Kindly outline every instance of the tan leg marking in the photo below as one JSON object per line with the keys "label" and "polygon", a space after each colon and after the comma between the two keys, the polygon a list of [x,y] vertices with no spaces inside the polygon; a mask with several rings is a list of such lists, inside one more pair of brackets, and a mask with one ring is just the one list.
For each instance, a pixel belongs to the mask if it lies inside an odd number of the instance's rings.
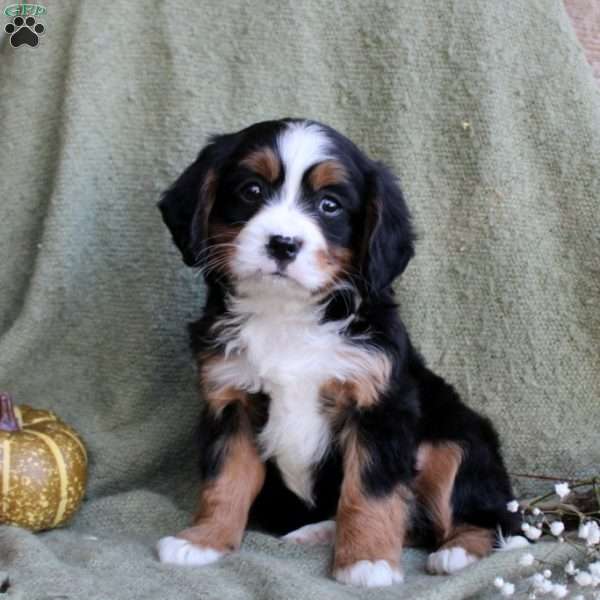
{"label": "tan leg marking", "polygon": [[457,474],[463,459],[463,450],[456,444],[447,442],[439,444],[424,443],[419,447],[417,457],[418,474],[414,482],[414,490],[421,505],[425,507],[431,520],[436,540],[439,545],[438,549],[429,555],[427,562],[427,569],[430,573],[448,575],[463,569],[491,552],[493,545],[494,531],[470,525],[455,525],[451,500]]}
{"label": "tan leg marking", "polygon": [[381,498],[368,497],[363,490],[361,475],[366,459],[354,436],[348,436],[344,460],[344,476],[336,520],[336,541],[334,567],[336,570],[349,567],[362,560],[374,561],[385,560],[397,568],[407,526],[409,490],[403,486],[399,486],[388,496]]}
{"label": "tan leg marking", "polygon": [[475,526],[465,525],[461,525],[454,528],[450,538],[442,545],[440,549],[456,547],[463,547],[467,553],[477,557],[482,558],[488,555],[492,552],[494,540],[494,531]]}
{"label": "tan leg marking", "polygon": [[453,532],[453,521],[451,499],[455,479],[463,457],[462,449],[456,444],[452,443],[435,444],[425,443],[419,447],[417,457],[417,468],[419,472],[414,482],[414,489],[418,500],[426,509],[431,519],[437,541],[442,544]]}
{"label": "tan leg marking", "polygon": [[215,549],[219,551],[231,551],[239,548],[246,525],[250,508],[264,482],[265,468],[252,439],[249,426],[229,440],[224,451],[223,463],[219,475],[213,480],[206,482],[201,492],[199,509],[194,519],[194,526],[179,533],[177,537],[187,540],[195,545]]}
{"label": "tan leg marking", "polygon": [[448,575],[458,572],[472,564],[481,558],[491,553],[493,545],[494,535],[493,531],[474,526],[463,525],[455,528],[450,538],[436,551],[430,554],[427,560],[426,568],[429,573],[440,575]]}

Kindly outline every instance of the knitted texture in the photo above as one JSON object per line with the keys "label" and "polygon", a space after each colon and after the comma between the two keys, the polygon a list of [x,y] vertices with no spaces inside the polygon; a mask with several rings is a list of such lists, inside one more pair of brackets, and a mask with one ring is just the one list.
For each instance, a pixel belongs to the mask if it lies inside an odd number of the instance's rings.
{"label": "knitted texture", "polygon": [[600,285],[600,94],[559,0],[488,0],[298,1],[159,2],[48,0],[40,46],[12,48],[6,33],[0,33],[0,389],[13,393],[17,401],[52,410],[81,433],[90,451],[90,480],[86,503],[67,528],[35,536],[15,528],[0,528],[0,568],[10,573],[14,597],[30,600],[59,597],[94,600],[237,598],[457,598],[492,594],[492,576],[517,574],[515,553],[496,555],[452,578],[424,576],[424,552],[405,553],[406,584],[392,590],[363,592],[327,580],[329,550],[292,547],[259,532],[247,535],[242,552],[206,569],[184,569],[157,564],[155,540],[186,525],[195,500],[193,433],[199,410],[185,324],[198,315],[205,294],[199,276],[183,266],[155,207],[160,194],[193,159],[210,133],[236,130],[255,121],[286,116],[312,117],[334,126],[400,174],[418,234],[417,254],[397,286],[403,319],[430,365],[454,383],[467,402],[489,416],[500,430],[510,471],[568,475],[586,475],[600,464],[600,312],[598,308]]}

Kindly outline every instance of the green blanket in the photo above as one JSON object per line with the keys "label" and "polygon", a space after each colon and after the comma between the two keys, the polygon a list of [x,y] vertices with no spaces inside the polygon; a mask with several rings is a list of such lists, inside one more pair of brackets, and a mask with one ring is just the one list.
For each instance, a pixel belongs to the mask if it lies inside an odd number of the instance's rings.
{"label": "green blanket", "polygon": [[[341,586],[328,579],[329,550],[296,547],[259,533],[247,534],[241,552],[207,568],[187,569],[158,564],[153,546],[157,539],[186,525],[194,502],[196,458],[190,448],[199,407],[185,325],[200,312],[204,292],[200,279],[183,266],[155,207],[159,194],[194,157],[209,133],[234,130],[261,119],[302,115],[332,124],[400,173],[419,236],[417,255],[398,285],[402,314],[432,367],[450,379],[471,404],[492,418],[501,431],[510,471],[582,476],[600,464],[600,312],[597,307],[600,288],[600,95],[559,0],[493,0],[293,1],[48,1],[40,46],[13,48],[1,32],[0,94],[0,389],[13,392],[18,402],[51,408],[83,434],[91,459],[88,495],[80,512],[65,528],[37,535],[11,527],[0,527],[0,569],[11,576],[7,598],[89,600],[299,598],[435,598],[488,597],[493,576],[521,577],[516,553],[497,554],[451,578],[425,576],[423,551],[405,552],[406,584],[385,590],[364,591]],[[570,554],[566,544],[553,549],[556,559]],[[543,556],[550,548],[537,544],[534,552]]]}

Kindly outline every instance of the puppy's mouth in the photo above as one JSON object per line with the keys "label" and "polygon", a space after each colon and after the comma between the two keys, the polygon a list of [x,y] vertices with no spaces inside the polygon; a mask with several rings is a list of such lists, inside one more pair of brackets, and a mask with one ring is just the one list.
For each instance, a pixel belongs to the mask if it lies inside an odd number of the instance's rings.
{"label": "puppy's mouth", "polygon": [[278,269],[271,273],[270,272],[270,276],[276,278],[288,279],[290,278],[288,274],[285,270],[279,269]]}
{"label": "puppy's mouth", "polygon": [[263,274],[263,278],[266,278],[273,281],[289,282],[304,287],[302,283],[294,277],[289,274],[285,269],[277,269],[271,272],[267,272]]}
{"label": "puppy's mouth", "polygon": [[256,283],[262,283],[268,285],[283,286],[287,287],[291,286],[295,288],[300,288],[307,291],[306,286],[292,275],[285,269],[278,268],[274,270],[270,271],[262,269],[258,269],[251,275],[241,279],[252,280]]}

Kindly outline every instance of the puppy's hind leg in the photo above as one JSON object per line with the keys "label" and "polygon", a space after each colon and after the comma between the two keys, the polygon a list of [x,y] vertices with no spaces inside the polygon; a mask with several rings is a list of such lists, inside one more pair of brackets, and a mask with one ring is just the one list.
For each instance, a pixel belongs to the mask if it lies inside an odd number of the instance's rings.
{"label": "puppy's hind leg", "polygon": [[492,551],[495,534],[493,530],[473,526],[465,525],[454,528],[453,534],[437,551],[430,554],[427,561],[427,571],[432,574],[451,574],[463,569],[481,558],[489,555]]}
{"label": "puppy's hind leg", "polygon": [[[460,446],[454,443],[424,443],[419,447],[417,465],[419,472],[415,480],[415,491],[419,502],[429,517],[437,548],[428,558],[427,571],[433,574],[452,574],[491,554],[495,546],[504,549],[523,547],[524,537],[515,536],[504,539],[498,532],[513,533],[519,529],[520,517],[508,512],[505,500],[510,494],[510,487],[501,463],[497,464],[486,455],[487,449],[483,449],[483,458],[488,460],[488,473],[482,473],[478,463],[470,469],[468,462],[474,458],[465,454]],[[504,483],[507,491],[497,491],[502,488]]]}
{"label": "puppy's hind leg", "polygon": [[418,473],[414,485],[418,500],[429,518],[438,550],[430,555],[427,562],[427,571],[433,574],[450,574],[462,569],[491,552],[493,544],[494,531],[483,528],[466,526],[455,527],[452,503],[452,496],[457,475],[463,461],[463,452],[460,446],[454,443],[445,442],[443,443],[424,443],[419,448],[417,456],[417,465]]}

